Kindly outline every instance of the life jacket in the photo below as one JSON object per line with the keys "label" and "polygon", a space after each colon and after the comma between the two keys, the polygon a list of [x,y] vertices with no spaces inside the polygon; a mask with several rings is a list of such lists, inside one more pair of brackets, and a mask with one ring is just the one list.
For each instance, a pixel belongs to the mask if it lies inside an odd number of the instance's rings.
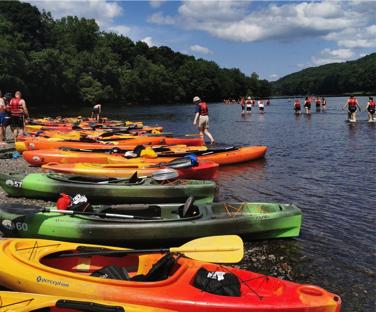
{"label": "life jacket", "polygon": [[9,108],[11,116],[20,117],[24,115],[24,112],[22,104],[21,103],[20,104],[21,100],[20,98],[12,98],[9,105]]}
{"label": "life jacket", "polygon": [[296,108],[300,108],[299,109],[301,108],[301,104],[299,100],[296,100],[294,104],[295,109]]}
{"label": "life jacket", "polygon": [[354,98],[348,100],[348,105],[352,107],[356,107],[357,105],[357,100]]}
{"label": "life jacket", "polygon": [[311,100],[309,99],[307,100],[305,100],[305,104],[311,105]]}
{"label": "life jacket", "polygon": [[207,102],[200,102],[199,105],[199,114],[202,116],[207,116],[208,114],[208,107],[206,103]]}
{"label": "life jacket", "polygon": [[368,108],[371,109],[375,109],[376,107],[376,101],[372,100],[370,100],[368,104],[369,104]]}
{"label": "life jacket", "polygon": [[316,105],[321,105],[321,100],[319,99],[316,100]]}

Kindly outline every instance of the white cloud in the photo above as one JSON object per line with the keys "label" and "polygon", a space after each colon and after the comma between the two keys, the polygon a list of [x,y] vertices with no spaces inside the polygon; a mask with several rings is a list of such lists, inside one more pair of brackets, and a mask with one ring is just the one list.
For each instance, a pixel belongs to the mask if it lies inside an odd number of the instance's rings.
{"label": "white cloud", "polygon": [[92,0],[70,1],[60,1],[38,0],[27,1],[41,10],[43,9],[50,12],[54,18],[60,18],[68,15],[95,19],[100,26],[105,29],[111,25],[112,25],[114,18],[118,17],[122,15],[122,7],[118,3],[114,2],[109,2],[105,0]]}
{"label": "white cloud", "polygon": [[213,52],[209,49],[208,48],[195,44],[197,45],[194,45],[190,46],[190,50],[193,52],[203,54],[213,54]]}
{"label": "white cloud", "polygon": [[298,63],[300,64],[296,64],[297,67],[301,69],[306,67],[306,65],[302,63]]}
{"label": "white cloud", "polygon": [[162,12],[157,12],[148,17],[147,21],[150,23],[162,25],[170,25],[175,24],[175,20],[173,17],[169,16],[164,16]]}
{"label": "white cloud", "polygon": [[150,0],[149,3],[151,7],[155,8],[159,8],[163,3],[167,1],[168,0]]}
{"label": "white cloud", "polygon": [[107,27],[107,31],[113,32],[120,35],[126,36],[130,34],[131,30],[128,26],[124,25],[115,25],[113,26],[109,26]]}
{"label": "white cloud", "polygon": [[376,9],[376,2],[364,1],[335,1],[277,2],[266,4],[260,8],[247,1],[194,1],[184,0],[178,10],[179,14],[179,21],[182,26],[191,29],[201,30],[221,39],[243,42],[249,42],[273,40],[286,41],[307,38],[319,37],[335,42],[341,47],[347,48],[360,47],[374,47],[376,39],[374,24]]}
{"label": "white cloud", "polygon": [[271,80],[275,80],[280,77],[279,76],[279,75],[274,73],[274,74],[269,75],[269,76]]}
{"label": "white cloud", "polygon": [[149,37],[146,37],[140,40],[145,43],[150,47],[156,46],[155,42],[153,42],[152,37],[148,36]]}
{"label": "white cloud", "polygon": [[312,63],[317,66],[318,65],[322,65],[330,63],[335,63],[347,61],[355,56],[355,54],[352,50],[348,49],[324,49],[320,52],[320,56],[318,57],[313,56],[311,59]]}

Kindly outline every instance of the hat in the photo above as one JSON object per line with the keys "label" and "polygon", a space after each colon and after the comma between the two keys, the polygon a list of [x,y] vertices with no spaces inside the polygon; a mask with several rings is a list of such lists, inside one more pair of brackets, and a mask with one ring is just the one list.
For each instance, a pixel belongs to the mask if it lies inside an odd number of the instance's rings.
{"label": "hat", "polygon": [[249,95],[247,99],[249,99],[250,101],[251,97]]}
{"label": "hat", "polygon": [[193,99],[193,102],[198,102],[202,100],[197,96],[196,95]]}

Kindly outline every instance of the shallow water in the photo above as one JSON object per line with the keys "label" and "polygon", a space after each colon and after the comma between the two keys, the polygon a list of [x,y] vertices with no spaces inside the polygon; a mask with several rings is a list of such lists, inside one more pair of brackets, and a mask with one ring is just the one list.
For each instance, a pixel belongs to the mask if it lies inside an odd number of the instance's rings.
{"label": "shallow water", "polygon": [[[376,285],[375,271],[376,257],[375,213],[376,205],[375,195],[376,175],[376,123],[367,123],[367,115],[364,111],[358,116],[359,122],[355,124],[345,123],[346,113],[340,110],[340,106],[345,102],[346,98],[328,98],[328,110],[324,112],[315,112],[315,107],[311,116],[302,115],[296,116],[292,109],[292,103],[287,100],[273,100],[271,106],[266,107],[265,114],[259,114],[254,107],[252,114],[242,117],[240,113],[240,105],[210,104],[210,129],[219,144],[234,145],[266,145],[269,149],[265,160],[221,168],[218,180],[219,189],[218,200],[225,201],[263,201],[295,203],[303,212],[304,218],[301,236],[296,239],[270,241],[263,244],[268,251],[290,264],[293,269],[292,278],[300,282],[317,284],[340,295],[344,302],[342,311],[375,311]],[[197,132],[192,124],[194,109],[192,105],[151,106],[127,107],[112,109],[112,114],[104,105],[104,115],[114,118],[136,120],[141,120],[150,125],[157,124],[163,125],[165,130],[180,134]],[[359,98],[361,106],[365,105],[367,98]],[[252,248],[253,243],[249,243],[247,248]],[[267,266],[262,273],[268,273]],[[247,266],[252,269],[252,263]]]}

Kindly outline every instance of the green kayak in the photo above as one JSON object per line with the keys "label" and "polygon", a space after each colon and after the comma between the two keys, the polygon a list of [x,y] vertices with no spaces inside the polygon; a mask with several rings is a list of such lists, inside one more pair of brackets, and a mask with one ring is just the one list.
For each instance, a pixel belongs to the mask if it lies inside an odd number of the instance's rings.
{"label": "green kayak", "polygon": [[139,178],[123,179],[96,177],[86,177],[74,175],[70,175],[39,173],[33,173],[25,176],[9,175],[0,174],[0,185],[9,196],[33,198],[51,200],[55,201],[61,192],[70,195],[80,194],[86,195],[90,203],[95,204],[117,204],[150,203],[176,203],[183,202],[190,196],[194,196],[199,203],[208,203],[213,201],[216,185],[214,181],[188,180],[177,180],[172,182],[158,181],[152,178]]}
{"label": "green kayak", "polygon": [[164,244],[168,241],[184,241],[194,238],[214,235],[237,234],[247,239],[264,239],[288,237],[294,237],[299,235],[302,219],[301,211],[294,205],[288,204],[260,203],[237,203],[233,204],[217,203],[202,205],[197,205],[191,201],[188,205],[189,198],[185,204],[131,205],[109,206],[92,206],[92,211],[79,212],[71,211],[56,211],[46,208],[31,206],[4,205],[0,206],[0,229],[5,236],[18,237],[28,237],[81,242],[102,243],[121,245],[127,243],[151,243],[158,241]]}

